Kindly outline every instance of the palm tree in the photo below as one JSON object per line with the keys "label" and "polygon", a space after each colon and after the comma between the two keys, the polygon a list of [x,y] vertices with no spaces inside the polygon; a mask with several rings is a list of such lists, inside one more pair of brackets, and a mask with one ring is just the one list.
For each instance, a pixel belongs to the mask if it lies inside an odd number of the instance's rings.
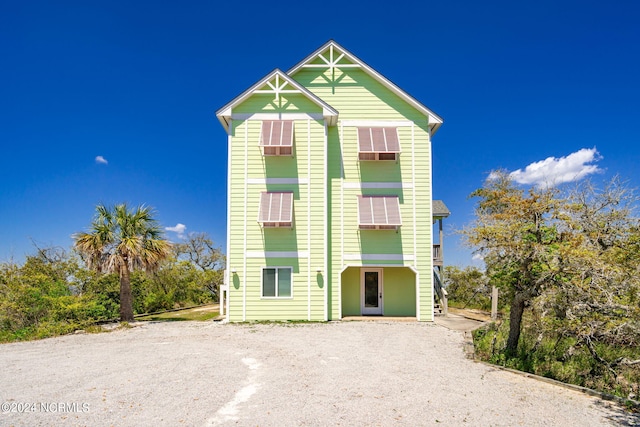
{"label": "palm tree", "polygon": [[112,208],[99,204],[96,208],[97,212],[91,224],[89,231],[78,233],[73,236],[76,248],[89,268],[98,272],[118,273],[120,280],[120,315],[121,321],[133,321],[133,301],[130,280],[130,274],[137,269],[152,271],[158,268],[162,260],[170,255],[171,244],[164,239],[162,229],[154,218],[152,208],[140,206],[133,210],[129,210],[126,204],[116,205]]}

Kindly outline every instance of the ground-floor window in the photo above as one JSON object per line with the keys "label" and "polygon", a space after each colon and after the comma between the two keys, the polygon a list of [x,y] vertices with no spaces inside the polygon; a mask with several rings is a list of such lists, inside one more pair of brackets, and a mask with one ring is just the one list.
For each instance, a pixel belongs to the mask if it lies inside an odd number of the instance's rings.
{"label": "ground-floor window", "polygon": [[288,298],[292,296],[292,267],[264,267],[262,271],[262,296],[265,297]]}

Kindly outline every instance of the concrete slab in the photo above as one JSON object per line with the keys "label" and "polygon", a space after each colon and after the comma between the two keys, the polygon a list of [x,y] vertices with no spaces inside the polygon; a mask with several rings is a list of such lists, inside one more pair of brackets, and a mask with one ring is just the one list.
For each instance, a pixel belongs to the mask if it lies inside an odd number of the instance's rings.
{"label": "concrete slab", "polygon": [[448,329],[453,330],[466,332],[475,330],[484,324],[484,322],[478,320],[472,319],[459,315],[449,312],[447,316],[435,316],[435,323]]}
{"label": "concrete slab", "polygon": [[342,318],[342,321],[367,321],[372,322],[370,321],[391,322],[415,322],[417,321],[416,317],[405,317],[383,316],[346,316]]}

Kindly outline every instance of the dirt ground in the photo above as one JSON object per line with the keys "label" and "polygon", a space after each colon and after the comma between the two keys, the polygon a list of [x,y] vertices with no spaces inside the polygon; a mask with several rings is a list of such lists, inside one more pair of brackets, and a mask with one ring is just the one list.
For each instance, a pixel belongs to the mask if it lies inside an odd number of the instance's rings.
{"label": "dirt ground", "polygon": [[463,333],[428,323],[406,322],[335,322],[312,324],[222,324],[218,322],[139,322],[135,327],[98,334],[81,334],[30,342],[0,345],[0,405],[0,425],[5,426],[316,426],[564,426],[640,425],[640,418],[612,404],[578,392],[486,366],[463,357]]}

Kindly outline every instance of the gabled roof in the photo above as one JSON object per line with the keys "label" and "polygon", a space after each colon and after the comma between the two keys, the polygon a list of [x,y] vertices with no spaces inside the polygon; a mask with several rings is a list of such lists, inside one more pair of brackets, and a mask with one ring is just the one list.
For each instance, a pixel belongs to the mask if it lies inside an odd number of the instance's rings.
{"label": "gabled roof", "polygon": [[450,215],[450,211],[449,210],[442,200],[432,200],[432,217],[436,218],[438,217],[445,218],[449,216]]}
{"label": "gabled roof", "polygon": [[[293,76],[303,68],[325,66],[329,68],[353,68],[357,67],[361,68],[377,81],[415,108],[423,114],[428,117],[432,135],[436,132],[443,122],[443,119],[425,106],[368,65],[332,40],[330,40],[318,49],[296,65],[287,72],[288,75]],[[316,59],[320,59],[322,63],[318,63]]]}
{"label": "gabled roof", "polygon": [[217,111],[216,115],[225,129],[228,131],[233,109],[254,94],[263,93],[268,93],[273,94],[277,100],[281,94],[301,94],[317,105],[322,109],[324,117],[330,125],[335,125],[337,121],[338,112],[332,107],[294,80],[288,75],[279,69],[275,69],[237,97]]}

